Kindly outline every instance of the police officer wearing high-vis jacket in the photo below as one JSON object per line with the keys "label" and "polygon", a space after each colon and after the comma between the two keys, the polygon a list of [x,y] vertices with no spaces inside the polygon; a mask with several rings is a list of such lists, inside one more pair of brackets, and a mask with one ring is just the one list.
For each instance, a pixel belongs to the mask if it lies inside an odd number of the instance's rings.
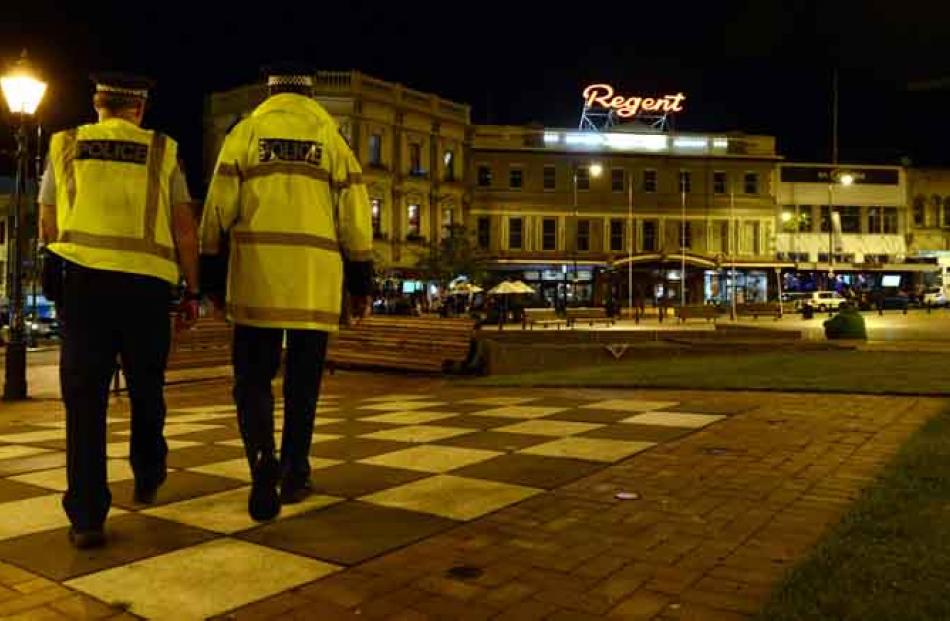
{"label": "police officer wearing high-vis jacket", "polygon": [[103,527],[112,499],[107,483],[106,418],[109,385],[118,356],[128,383],[131,407],[130,459],[135,478],[134,500],[150,504],[166,477],[166,443],[163,436],[165,412],[163,393],[165,368],[170,338],[169,306],[173,286],[177,286],[183,271],[187,289],[182,307],[190,321],[197,317],[198,277],[197,235],[185,180],[177,163],[177,142],[161,133],[140,128],[151,81],[121,73],[97,75],[93,103],[100,121],[54,134],[40,191],[41,234],[49,254],[46,265],[63,265],[62,269],[43,278],[60,309],[64,329],[60,365],[61,390],[66,410],[68,487],[62,503],[71,522],[70,539],[80,549],[105,543]]}
{"label": "police officer wearing high-vis jacket", "polygon": [[[261,521],[276,517],[282,504],[299,502],[311,492],[309,453],[328,333],[338,330],[345,281],[356,317],[365,314],[372,285],[372,238],[371,209],[358,162],[329,113],[312,98],[312,78],[304,72],[273,71],[268,78],[269,97],[229,132],[222,147],[207,197],[201,225],[201,255],[214,255],[228,243],[227,290],[227,315],[234,324],[233,363],[235,377],[234,396],[253,483],[247,507],[252,518]],[[284,423],[278,463],[274,438],[272,381],[278,370],[286,334],[286,357],[283,387]]]}

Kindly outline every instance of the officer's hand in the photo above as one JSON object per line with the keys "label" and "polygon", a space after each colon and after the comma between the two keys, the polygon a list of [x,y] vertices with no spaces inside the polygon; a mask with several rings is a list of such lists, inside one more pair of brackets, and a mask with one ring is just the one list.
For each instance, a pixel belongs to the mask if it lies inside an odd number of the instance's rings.
{"label": "officer's hand", "polygon": [[179,330],[191,328],[195,323],[199,317],[200,309],[200,302],[196,299],[184,299],[179,303],[178,310],[178,316],[179,320],[177,324]]}
{"label": "officer's hand", "polygon": [[350,297],[350,316],[351,320],[358,321],[362,319],[369,314],[370,306],[370,296],[364,295],[354,295]]}

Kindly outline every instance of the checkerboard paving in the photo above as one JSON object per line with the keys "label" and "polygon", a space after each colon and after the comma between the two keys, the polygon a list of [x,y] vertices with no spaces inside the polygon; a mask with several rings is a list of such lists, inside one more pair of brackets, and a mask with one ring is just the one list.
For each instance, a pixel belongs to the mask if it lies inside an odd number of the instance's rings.
{"label": "checkerboard paving", "polygon": [[[676,402],[574,397],[536,393],[485,396],[467,388],[431,394],[321,395],[311,451],[312,478],[317,493],[301,504],[285,507],[277,520],[263,525],[251,521],[246,511],[250,479],[233,403],[169,408],[166,432],[169,449],[169,476],[154,505],[142,506],[132,502],[133,474],[127,462],[130,421],[127,415],[110,414],[107,435],[108,471],[114,505],[106,525],[111,544],[106,550],[77,553],[66,540],[67,521],[60,504],[66,484],[64,424],[60,421],[0,428],[0,561],[11,563],[105,601],[126,603],[132,613],[147,617],[187,619],[219,614],[332,573],[555,488],[613,463],[721,420],[725,414],[692,413]],[[283,424],[281,400],[275,402],[275,439],[279,448]]]}

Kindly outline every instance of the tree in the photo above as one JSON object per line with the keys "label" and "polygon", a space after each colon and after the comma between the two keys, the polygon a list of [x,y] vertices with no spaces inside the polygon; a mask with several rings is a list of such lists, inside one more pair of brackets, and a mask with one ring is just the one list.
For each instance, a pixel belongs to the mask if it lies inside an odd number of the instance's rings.
{"label": "tree", "polygon": [[460,224],[447,225],[447,234],[440,241],[429,244],[426,253],[416,265],[426,279],[438,282],[443,287],[448,286],[449,282],[459,276],[466,276],[470,282],[481,281],[485,274],[485,259],[483,254],[477,247],[472,236],[468,233],[466,227]]}

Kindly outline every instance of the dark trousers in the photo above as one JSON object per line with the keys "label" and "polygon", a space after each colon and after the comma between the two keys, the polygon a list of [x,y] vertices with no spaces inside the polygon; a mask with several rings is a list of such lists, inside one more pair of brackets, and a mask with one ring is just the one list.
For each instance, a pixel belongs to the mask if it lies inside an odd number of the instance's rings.
{"label": "dark trousers", "polygon": [[[283,339],[285,330],[277,328],[260,328],[236,324],[234,331],[233,364],[235,377],[234,396],[238,412],[239,423],[250,467],[252,471],[259,458],[270,459],[275,453],[273,408],[274,402],[271,384],[280,366]],[[322,330],[287,330],[287,346],[283,388],[284,402],[284,422],[280,455],[280,473],[285,482],[299,483],[310,477],[309,455],[315,415],[327,345],[327,333]]]}
{"label": "dark trousers", "polygon": [[89,269],[71,263],[66,265],[62,307],[63,335],[60,363],[60,382],[67,418],[67,464],[68,488],[62,503],[74,527],[82,530],[102,527],[112,500],[107,483],[106,456],[106,417],[110,382],[119,356],[128,384],[131,406],[130,462],[137,481],[147,486],[158,485],[165,478],[167,446],[163,436],[165,409],[163,394],[164,376],[170,340],[169,285],[160,279],[119,272]]}

